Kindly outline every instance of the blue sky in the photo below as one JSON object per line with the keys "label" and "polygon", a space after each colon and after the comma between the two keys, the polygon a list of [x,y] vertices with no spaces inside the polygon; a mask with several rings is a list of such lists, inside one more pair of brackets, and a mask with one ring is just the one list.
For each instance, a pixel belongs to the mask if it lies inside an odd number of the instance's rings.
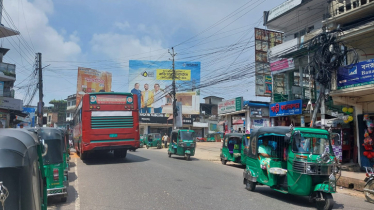
{"label": "blue sky", "polygon": [[[8,17],[3,17],[2,24],[9,27],[16,28],[21,32],[22,38],[33,48],[22,47],[22,43],[16,38],[6,38],[2,40],[2,46],[11,49],[5,57],[3,61],[17,64],[16,97],[23,99],[27,93],[26,88],[17,89],[28,83],[28,78],[32,72],[35,52],[43,52],[43,66],[50,65],[43,70],[45,76],[44,80],[45,102],[55,99],[64,99],[76,91],[76,79],[78,66],[113,72],[113,82],[112,91],[128,91],[128,60],[167,60],[171,57],[167,50],[175,45],[176,61],[190,61],[201,62],[201,83],[213,84],[215,79],[220,82],[202,89],[201,96],[216,95],[228,99],[241,96],[248,100],[262,100],[267,98],[254,97],[253,75],[247,74],[244,70],[254,62],[253,53],[253,27],[262,27],[262,15],[264,10],[269,10],[284,1],[268,0],[261,1],[253,0],[161,0],[155,1],[149,0],[127,1],[119,0],[17,0],[4,0],[4,7],[14,23],[12,26]],[[243,76],[235,80],[221,81],[225,78],[239,71],[243,72]],[[37,104],[35,98],[32,104]]]}

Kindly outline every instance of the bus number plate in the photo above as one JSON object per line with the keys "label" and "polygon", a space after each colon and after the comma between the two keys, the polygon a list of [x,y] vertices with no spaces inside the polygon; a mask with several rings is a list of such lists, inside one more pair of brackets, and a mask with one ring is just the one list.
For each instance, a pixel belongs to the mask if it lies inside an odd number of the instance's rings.
{"label": "bus number plate", "polygon": [[117,137],[117,134],[109,134],[109,137],[113,138]]}

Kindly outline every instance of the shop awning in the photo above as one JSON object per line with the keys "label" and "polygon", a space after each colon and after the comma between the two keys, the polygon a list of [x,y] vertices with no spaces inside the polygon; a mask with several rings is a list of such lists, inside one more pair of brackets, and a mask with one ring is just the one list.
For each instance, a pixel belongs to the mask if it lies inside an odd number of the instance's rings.
{"label": "shop awning", "polygon": [[219,125],[223,125],[225,122],[226,121],[221,121],[217,124]]}
{"label": "shop awning", "polygon": [[233,125],[237,125],[244,124],[244,121],[240,119],[239,120],[235,120],[233,121]]}

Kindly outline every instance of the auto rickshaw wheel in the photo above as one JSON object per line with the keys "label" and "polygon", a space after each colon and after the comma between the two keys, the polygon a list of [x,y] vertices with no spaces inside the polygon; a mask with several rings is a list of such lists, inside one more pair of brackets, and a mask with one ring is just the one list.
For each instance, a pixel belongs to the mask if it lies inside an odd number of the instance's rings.
{"label": "auto rickshaw wheel", "polygon": [[146,145],[147,150],[149,147],[149,145]]}
{"label": "auto rickshaw wheel", "polygon": [[246,189],[249,191],[255,191],[256,185],[256,183],[248,180],[246,182]]}
{"label": "auto rickshaw wheel", "polygon": [[170,158],[171,157],[171,153],[168,153],[168,157]]}
{"label": "auto rickshaw wheel", "polygon": [[61,196],[61,202],[65,202],[63,203],[67,202],[67,197],[63,196],[62,198]]}
{"label": "auto rickshaw wheel", "polygon": [[190,155],[188,153],[185,157],[185,158],[187,161],[191,160]]}
{"label": "auto rickshaw wheel", "polygon": [[320,210],[331,210],[333,207],[334,203],[332,194],[330,193],[321,192],[323,198],[320,198],[321,200],[315,202],[316,204],[317,209]]}
{"label": "auto rickshaw wheel", "polygon": [[221,159],[221,163],[224,165],[226,165],[227,161],[228,160]]}

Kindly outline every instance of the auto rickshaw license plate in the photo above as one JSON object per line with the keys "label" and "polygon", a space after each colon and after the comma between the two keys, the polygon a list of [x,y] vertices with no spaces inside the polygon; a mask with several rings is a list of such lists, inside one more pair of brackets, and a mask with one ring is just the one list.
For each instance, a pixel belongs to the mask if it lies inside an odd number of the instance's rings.
{"label": "auto rickshaw license plate", "polygon": [[117,137],[117,134],[109,134],[109,137],[113,138]]}

